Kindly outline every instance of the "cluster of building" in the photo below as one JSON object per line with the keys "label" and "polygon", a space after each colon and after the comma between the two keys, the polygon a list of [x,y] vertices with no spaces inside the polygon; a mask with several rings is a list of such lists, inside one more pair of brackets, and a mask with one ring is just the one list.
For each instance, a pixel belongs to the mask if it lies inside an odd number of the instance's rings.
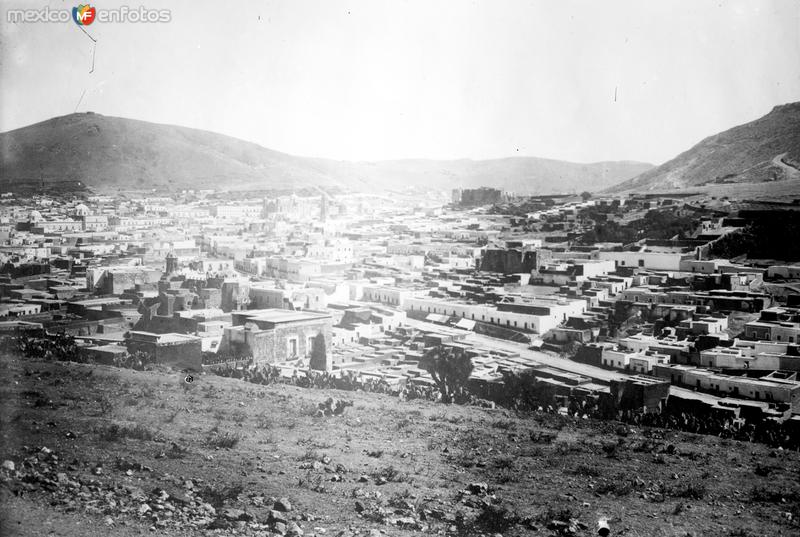
{"label": "cluster of building", "polygon": [[[583,196],[514,198],[496,189],[455,191],[450,200],[428,195],[333,194],[320,190],[304,194],[246,196],[199,190],[164,196],[133,192],[62,199],[5,195],[0,199],[0,334],[71,334],[86,357],[107,364],[142,352],[177,367],[198,369],[243,362],[353,374],[397,384],[431,384],[430,377],[420,363],[426,348],[435,345],[457,345],[473,358],[473,380],[495,386],[505,370],[527,369],[565,392],[611,392],[608,370],[618,372],[619,378],[663,391],[664,385],[748,404],[757,402],[783,420],[800,411],[800,283],[800,266],[778,261],[709,259],[710,244],[747,223],[733,212],[703,208],[669,196],[593,199]],[[697,216],[692,233],[667,240],[642,237],[628,243],[578,241],[597,221],[627,223],[649,211],[681,211]],[[569,357],[554,367],[551,362],[556,353]],[[518,351],[491,341],[513,342]]]}

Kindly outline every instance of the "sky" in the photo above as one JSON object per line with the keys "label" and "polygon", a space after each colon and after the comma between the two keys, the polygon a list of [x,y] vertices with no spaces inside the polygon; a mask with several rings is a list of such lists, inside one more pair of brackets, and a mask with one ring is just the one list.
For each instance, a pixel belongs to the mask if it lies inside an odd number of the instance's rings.
{"label": "sky", "polygon": [[8,9],[70,9],[75,5],[62,1],[3,1],[0,11],[0,132],[79,111],[185,126],[218,132],[298,155],[349,160],[487,158],[533,156],[572,161],[634,160],[661,164],[708,136],[760,117],[779,104],[800,101],[800,0],[681,1],[361,0],[284,0],[257,2],[156,1],[94,3],[98,10],[127,6],[169,10],[170,22],[146,23],[96,21],[84,28],[96,44],[73,21],[8,23]]}

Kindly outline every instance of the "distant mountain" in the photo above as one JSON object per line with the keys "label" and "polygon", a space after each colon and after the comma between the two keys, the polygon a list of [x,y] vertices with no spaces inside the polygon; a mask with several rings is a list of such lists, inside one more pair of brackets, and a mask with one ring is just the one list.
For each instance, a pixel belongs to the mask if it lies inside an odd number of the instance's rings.
{"label": "distant mountain", "polygon": [[665,191],[713,184],[767,182],[790,180],[800,180],[800,101],[776,107],[764,117],[709,137],[675,158],[636,177],[608,189],[613,192],[632,191]]}
{"label": "distant mountain", "polygon": [[0,186],[37,188],[42,185],[75,182],[100,190],[157,188],[178,189],[192,188],[273,189],[334,186],[351,190],[401,189],[411,185],[446,189],[483,186],[492,186],[523,193],[551,193],[602,189],[647,171],[653,165],[636,162],[606,162],[583,164],[527,157],[486,160],[404,160],[369,162],[351,162],[293,156],[231,137],[195,129],[99,115],[94,113],[80,113],[56,118],[0,134]]}

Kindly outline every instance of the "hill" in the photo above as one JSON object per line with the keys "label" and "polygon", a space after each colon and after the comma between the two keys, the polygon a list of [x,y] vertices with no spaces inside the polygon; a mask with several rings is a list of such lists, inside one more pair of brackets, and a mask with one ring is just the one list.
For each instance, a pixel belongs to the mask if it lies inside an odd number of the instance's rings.
{"label": "hill", "polygon": [[268,189],[301,188],[309,186],[338,187],[347,190],[394,190],[411,186],[445,189],[490,185],[517,192],[540,193],[598,190],[632,177],[653,166],[636,162],[606,162],[583,164],[528,157],[487,160],[405,160],[370,162],[351,162],[293,156],[231,137],[195,129],[85,113],[56,118],[0,134],[0,186],[13,189],[40,187],[44,185],[81,183],[95,189],[130,189],[153,188],[175,189],[225,187],[232,189]]}
{"label": "hill", "polygon": [[727,184],[796,181],[800,182],[800,101],[776,107],[764,117],[709,137],[675,158],[636,177],[610,188],[608,192],[637,191],[641,192],[677,190],[694,187]]}
{"label": "hill", "polygon": [[[198,374],[192,383],[185,382],[183,374],[0,357],[0,387],[6,404],[0,406],[0,493],[0,534],[10,536],[37,536],[51,533],[71,537],[155,534],[164,535],[292,535],[344,537],[434,535],[574,536],[596,534],[598,518],[608,517],[613,535],[697,535],[744,536],[797,534],[800,515],[799,452],[715,437],[535,412],[519,414],[507,410],[443,404],[371,393],[304,388],[282,384],[258,385],[235,379]],[[317,408],[329,398],[352,401],[343,415],[318,415]]]}

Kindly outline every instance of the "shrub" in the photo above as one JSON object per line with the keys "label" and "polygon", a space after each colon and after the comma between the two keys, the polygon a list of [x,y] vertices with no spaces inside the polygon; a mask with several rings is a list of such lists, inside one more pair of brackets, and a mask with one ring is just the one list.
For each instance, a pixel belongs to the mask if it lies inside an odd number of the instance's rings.
{"label": "shrub", "polygon": [[582,464],[578,464],[572,471],[573,474],[582,476],[591,477],[598,477],[602,475],[602,473],[598,466],[592,465]]}
{"label": "shrub", "polygon": [[754,486],[750,492],[751,501],[767,503],[782,503],[785,501],[800,501],[800,495],[797,491],[778,488],[773,484],[771,485]]}
{"label": "shrub", "polygon": [[215,427],[207,439],[207,443],[210,447],[230,449],[236,446],[242,438],[241,434],[224,431],[218,431]]}
{"label": "shrub", "polygon": [[139,424],[131,426],[112,424],[99,430],[100,439],[104,441],[116,441],[125,438],[129,438],[148,441],[152,441],[157,439],[159,434],[146,427]]}
{"label": "shrub", "polygon": [[215,486],[207,486],[200,490],[200,495],[205,501],[213,506],[217,509],[222,508],[228,501],[237,501],[244,488],[242,484],[237,483],[230,486],[223,486],[218,488]]}
{"label": "shrub", "polygon": [[669,495],[676,497],[699,500],[705,497],[707,491],[705,483],[693,482],[677,485],[671,488],[668,492]]}
{"label": "shrub", "polygon": [[504,430],[516,429],[516,423],[511,420],[497,420],[492,423],[492,427]]}
{"label": "shrub", "polygon": [[377,479],[382,478],[389,482],[395,482],[399,483],[408,481],[408,475],[395,468],[395,467],[391,465],[372,473],[373,477]]}

